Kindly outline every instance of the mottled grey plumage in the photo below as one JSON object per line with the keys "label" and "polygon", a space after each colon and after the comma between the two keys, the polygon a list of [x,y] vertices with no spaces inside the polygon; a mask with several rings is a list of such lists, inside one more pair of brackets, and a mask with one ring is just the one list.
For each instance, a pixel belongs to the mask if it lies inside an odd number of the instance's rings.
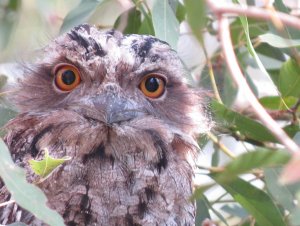
{"label": "mottled grey plumage", "polygon": [[[71,159],[56,169],[50,177],[38,185],[47,195],[50,207],[58,211],[64,218],[66,225],[190,225],[194,225],[195,211],[194,204],[188,200],[192,193],[193,163],[192,159],[197,150],[196,136],[208,129],[209,123],[203,111],[202,93],[189,88],[184,81],[184,69],[175,51],[166,43],[151,36],[141,35],[123,35],[117,31],[99,31],[94,27],[85,24],[74,28],[68,33],[57,38],[43,50],[43,56],[33,65],[25,69],[24,79],[19,83],[17,95],[13,98],[21,113],[6,125],[8,133],[5,139],[15,162],[27,170],[30,183],[37,179],[28,164],[28,159],[40,159],[43,155],[42,149],[47,148],[51,156],[59,158],[70,155]],[[53,68],[60,63],[66,63],[74,65],[80,70],[82,83],[70,92],[63,92],[54,87]],[[159,74],[166,79],[166,89],[162,96],[155,99],[146,97],[139,88],[142,78],[151,73]],[[0,210],[2,224],[16,220],[12,205]],[[33,225],[43,225],[40,221],[22,209],[21,221]],[[0,197],[1,201],[9,199],[9,195],[3,186]]]}

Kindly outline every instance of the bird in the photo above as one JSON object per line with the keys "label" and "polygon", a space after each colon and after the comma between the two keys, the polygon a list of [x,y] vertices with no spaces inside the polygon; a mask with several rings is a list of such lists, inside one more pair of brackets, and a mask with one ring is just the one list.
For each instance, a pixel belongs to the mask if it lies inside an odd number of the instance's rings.
{"label": "bird", "polygon": [[[6,135],[4,140],[9,149],[15,163],[25,169],[28,182],[35,183],[38,177],[27,162],[32,159],[37,160],[42,158],[46,149],[53,158],[71,158],[58,167],[44,180],[37,184],[47,196],[49,207],[57,211],[63,218],[66,225],[109,225],[148,226],[153,225],[184,226],[195,225],[195,203],[190,199],[193,192],[193,182],[195,167],[195,159],[199,150],[197,139],[199,135],[208,131],[212,127],[205,98],[207,91],[191,87],[186,79],[187,71],[176,51],[172,49],[168,43],[150,35],[124,34],[116,30],[100,30],[96,25],[81,24],[56,38],[40,50],[40,53],[33,62],[23,65],[24,75],[13,88],[17,90],[10,98],[18,110],[19,114],[5,125]],[[12,211],[21,210],[17,220],[29,225],[47,225],[16,204],[11,205],[0,209],[0,223],[11,223],[17,219],[11,215]],[[1,181],[1,190],[0,201],[7,201],[11,196]]]}

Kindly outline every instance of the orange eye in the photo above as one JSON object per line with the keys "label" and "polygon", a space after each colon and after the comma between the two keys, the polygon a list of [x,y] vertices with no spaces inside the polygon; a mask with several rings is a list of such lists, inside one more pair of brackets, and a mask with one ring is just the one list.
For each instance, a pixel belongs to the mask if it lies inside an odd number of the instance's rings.
{"label": "orange eye", "polygon": [[69,64],[62,64],[64,65],[59,65],[57,69],[55,71],[55,84],[57,87],[58,88],[63,91],[70,91],[77,87],[80,83],[81,82],[80,73],[78,69],[74,66]]}
{"label": "orange eye", "polygon": [[142,91],[144,95],[150,98],[157,98],[163,95],[163,94],[165,90],[165,79],[158,75],[154,74],[151,74],[144,77],[139,86],[140,90]]}

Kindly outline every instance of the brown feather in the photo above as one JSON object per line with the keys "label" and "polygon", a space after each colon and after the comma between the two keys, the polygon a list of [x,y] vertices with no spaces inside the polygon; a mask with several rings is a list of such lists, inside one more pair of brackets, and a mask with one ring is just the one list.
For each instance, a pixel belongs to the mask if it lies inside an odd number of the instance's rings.
{"label": "brown feather", "polygon": [[[44,148],[48,149],[51,156],[58,158],[69,156],[72,158],[54,171],[49,178],[38,184],[48,197],[48,205],[63,215],[66,225],[194,225],[195,213],[194,205],[189,199],[192,193],[193,181],[193,165],[188,156],[196,153],[198,149],[196,138],[198,134],[208,130],[210,122],[204,111],[203,100],[204,93],[190,88],[183,81],[184,69],[176,53],[165,43],[151,36],[128,35],[124,36],[116,31],[99,31],[94,27],[87,25],[81,25],[50,43],[45,49],[44,58],[38,59],[35,65],[25,68],[26,75],[18,87],[18,94],[12,98],[21,113],[6,125],[7,134],[5,140],[15,162],[26,169],[28,182],[39,180],[28,164],[28,160],[42,158]],[[80,72],[82,81],[78,87],[70,92],[60,92],[54,85],[53,67],[61,62],[75,65]],[[142,78],[150,73],[162,74],[166,79],[166,91],[160,98],[154,99],[145,97],[139,88]],[[40,221],[24,210],[20,221],[33,225],[44,225]],[[12,212],[14,208],[8,207],[0,210],[1,221],[9,223],[17,220],[7,214]],[[4,201],[10,198],[8,192],[2,187],[0,199]]]}

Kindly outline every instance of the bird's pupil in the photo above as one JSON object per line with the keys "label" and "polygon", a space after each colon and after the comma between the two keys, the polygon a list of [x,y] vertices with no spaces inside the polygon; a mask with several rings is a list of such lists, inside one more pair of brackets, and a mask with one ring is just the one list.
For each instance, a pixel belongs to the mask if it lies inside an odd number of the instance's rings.
{"label": "bird's pupil", "polygon": [[63,84],[69,85],[73,84],[76,78],[75,73],[71,70],[67,70],[63,72],[62,75],[62,81],[65,83]]}
{"label": "bird's pupil", "polygon": [[154,77],[151,77],[147,79],[145,83],[145,85],[146,89],[150,92],[155,92],[159,87],[160,80]]}

